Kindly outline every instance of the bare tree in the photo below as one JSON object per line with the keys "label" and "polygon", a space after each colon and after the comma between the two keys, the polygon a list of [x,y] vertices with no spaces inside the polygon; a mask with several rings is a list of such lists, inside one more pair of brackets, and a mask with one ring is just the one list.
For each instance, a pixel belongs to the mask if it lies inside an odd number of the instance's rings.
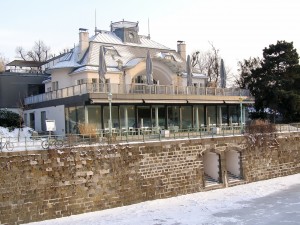
{"label": "bare tree", "polygon": [[219,55],[219,49],[216,48],[213,44],[214,43],[209,42],[210,46],[211,44],[211,49],[205,52],[201,53],[199,52],[201,51],[197,51],[192,54],[192,65],[199,70],[199,72],[207,75],[208,79],[209,85],[213,86],[217,86],[219,82],[220,74],[220,61],[221,59]]}
{"label": "bare tree", "polygon": [[5,66],[7,62],[7,59],[3,56],[0,54],[0,72],[4,72],[5,70]]}
{"label": "bare tree", "polygon": [[46,61],[51,57],[50,52],[50,47],[46,45],[43,41],[39,40],[35,42],[34,45],[31,50],[27,51],[21,46],[19,46],[16,48],[16,52],[18,56],[27,61],[37,61],[42,62]]}

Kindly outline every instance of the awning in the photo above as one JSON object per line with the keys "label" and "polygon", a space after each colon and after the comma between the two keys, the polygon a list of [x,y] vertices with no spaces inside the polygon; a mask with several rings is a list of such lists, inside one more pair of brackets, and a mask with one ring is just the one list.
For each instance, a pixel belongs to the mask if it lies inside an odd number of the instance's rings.
{"label": "awning", "polygon": [[168,104],[186,104],[187,102],[187,100],[171,100],[165,99],[167,100],[144,100],[145,103],[153,103]]}
{"label": "awning", "polygon": [[[240,104],[240,101],[238,100],[236,101],[225,101],[226,104]],[[245,101],[242,101],[242,104],[253,104],[256,102],[249,100]]]}
{"label": "awning", "polygon": [[12,66],[27,67],[40,67],[47,62],[31,61],[19,60],[15,60],[7,64],[7,66]]}
{"label": "awning", "polygon": [[254,104],[255,103],[254,99],[253,101],[244,101],[241,103],[246,104]]}
{"label": "awning", "polygon": [[213,101],[205,100],[188,100],[188,103],[195,104],[224,104],[224,101],[222,100],[211,100]]}
{"label": "awning", "polygon": [[240,104],[240,101],[238,100],[234,101],[225,101],[226,104]]}
{"label": "awning", "polygon": [[[128,99],[130,100],[126,99],[112,99],[112,103],[143,103],[143,101],[142,100]],[[109,103],[108,99],[92,99],[90,100],[92,104],[103,103]]]}

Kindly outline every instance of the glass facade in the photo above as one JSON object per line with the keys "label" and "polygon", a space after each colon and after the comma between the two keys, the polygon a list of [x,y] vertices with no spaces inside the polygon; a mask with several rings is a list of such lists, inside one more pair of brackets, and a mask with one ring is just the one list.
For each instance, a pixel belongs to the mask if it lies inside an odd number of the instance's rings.
{"label": "glass facade", "polygon": [[[121,129],[127,129],[145,127],[156,127],[157,125],[162,129],[169,129],[173,130],[194,128],[207,126],[209,121],[211,126],[217,126],[230,124],[230,120],[233,123],[239,123],[240,110],[238,105],[187,105],[183,106],[177,105],[172,106],[158,105],[141,105],[137,106],[131,105],[113,105],[111,109],[112,119],[112,128]],[[109,128],[109,105],[90,105],[83,107],[69,107],[65,109],[66,127],[66,133],[79,133],[78,125],[86,123],[90,124],[98,130]],[[34,115],[29,115],[30,123],[33,127]]]}

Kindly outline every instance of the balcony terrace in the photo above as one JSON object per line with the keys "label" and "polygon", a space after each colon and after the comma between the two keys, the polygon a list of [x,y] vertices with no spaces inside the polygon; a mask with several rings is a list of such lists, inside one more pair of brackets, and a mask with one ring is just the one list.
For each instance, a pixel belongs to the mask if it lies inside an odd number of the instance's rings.
{"label": "balcony terrace", "polygon": [[[237,88],[220,88],[185,86],[161,85],[155,85],[133,84],[129,85],[111,84],[103,84],[87,83],[85,84],[77,85],[33,96],[25,98],[25,103],[26,105],[44,102],[52,100],[61,99],[69,97],[78,96],[85,94],[93,94],[94,97],[107,99],[107,95],[110,91],[116,99],[124,99],[130,100],[131,96],[134,99],[150,98],[159,99],[184,99],[197,100],[201,95],[203,100],[238,100],[242,97],[245,100],[255,100],[251,96],[249,90]],[[97,96],[96,94],[102,94]]]}

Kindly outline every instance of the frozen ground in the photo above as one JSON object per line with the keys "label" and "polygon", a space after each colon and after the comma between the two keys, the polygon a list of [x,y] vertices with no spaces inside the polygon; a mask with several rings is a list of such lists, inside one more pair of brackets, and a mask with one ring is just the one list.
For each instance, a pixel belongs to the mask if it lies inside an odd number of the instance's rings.
{"label": "frozen ground", "polygon": [[220,224],[254,224],[258,225],[265,224],[299,224],[300,218],[300,174],[284,177],[237,186],[229,188],[216,190],[207,192],[203,192],[165,199],[150,201],[128,206],[89,213],[35,223],[30,223],[30,225],[97,225],[189,225]]}
{"label": "frozen ground", "polygon": [[17,138],[19,136],[21,138],[30,138],[31,136],[31,132],[29,131],[33,131],[33,129],[26,127],[19,129],[18,128],[11,131],[8,130],[8,128],[0,127],[0,137],[5,138]]}

